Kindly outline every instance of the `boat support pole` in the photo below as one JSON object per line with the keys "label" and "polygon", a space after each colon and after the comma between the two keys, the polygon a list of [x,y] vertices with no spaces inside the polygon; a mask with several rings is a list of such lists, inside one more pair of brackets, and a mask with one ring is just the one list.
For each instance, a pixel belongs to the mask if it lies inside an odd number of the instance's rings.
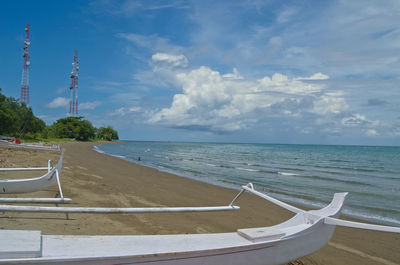
{"label": "boat support pole", "polygon": [[27,171],[42,170],[48,170],[48,167],[38,167],[36,168],[0,168],[0,171]]}
{"label": "boat support pole", "polygon": [[0,199],[0,203],[56,203],[54,204],[63,203],[68,203],[72,201],[70,198],[21,198],[23,197],[15,198],[7,198],[1,197]]}
{"label": "boat support pole", "polygon": [[230,206],[232,206],[233,207],[235,202],[245,191],[243,188],[234,198],[229,205]]}
{"label": "boat support pole", "polygon": [[[63,203],[64,201],[64,199],[62,191],[61,184],[60,182],[58,169],[56,169],[56,178],[59,190],[57,195],[56,193],[56,198],[58,194],[60,194],[60,198]],[[70,214],[66,213],[66,219],[69,220],[69,215]],[[55,205],[58,207],[58,204]]]}
{"label": "boat support pole", "polygon": [[64,199],[61,187],[59,176],[58,169],[56,169],[56,178],[59,190],[59,192],[61,199]]}
{"label": "boat support pole", "polygon": [[400,233],[400,227],[396,227],[379,225],[368,224],[357,222],[348,221],[330,217],[325,217],[324,219],[324,223],[330,225],[341,226],[354,228],[379,231],[385,232]]}
{"label": "boat support pole", "polygon": [[305,211],[303,210],[291,205],[276,199],[255,190],[252,183],[248,183],[247,185],[241,187],[245,190],[249,192],[273,203],[281,207],[294,213],[298,213],[303,212]]}
{"label": "boat support pole", "polygon": [[132,213],[130,214],[139,213],[165,213],[188,212],[203,212],[226,211],[237,210],[241,207],[235,206],[221,206],[199,207],[167,207],[145,208],[112,208],[90,207],[51,207],[29,206],[0,205],[0,212],[36,212],[59,213]]}

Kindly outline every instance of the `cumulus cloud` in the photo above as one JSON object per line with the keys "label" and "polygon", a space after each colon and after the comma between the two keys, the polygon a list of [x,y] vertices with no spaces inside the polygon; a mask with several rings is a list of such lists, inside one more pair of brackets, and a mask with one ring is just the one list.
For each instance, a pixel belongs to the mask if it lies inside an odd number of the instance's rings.
{"label": "cumulus cloud", "polygon": [[151,62],[150,60],[149,65],[153,68],[149,71],[146,71],[135,74],[134,77],[136,80],[140,81],[140,83],[152,86],[173,88],[177,86],[176,75],[181,72],[185,70],[188,66],[188,60],[186,56],[182,54],[160,53],[156,53],[152,55]]}
{"label": "cumulus cloud", "polygon": [[337,92],[328,92],[320,96],[315,100],[313,112],[320,115],[325,115],[329,113],[338,114],[348,109],[349,108],[344,97],[344,93],[340,91],[335,91]]}
{"label": "cumulus cloud", "polygon": [[[182,93],[175,94],[170,107],[161,109],[150,117],[149,122],[162,124],[173,127],[192,128],[215,131],[234,131],[243,129],[255,123],[266,116],[276,114],[290,116],[297,116],[305,112],[318,114],[336,113],[343,109],[346,105],[341,93],[324,93],[324,85],[317,83],[304,82],[298,78],[292,78],[276,72],[272,77],[266,77],[256,80],[249,80],[240,75],[236,69],[231,73],[223,75],[207,67],[202,66],[187,73],[177,73],[176,78],[182,89]],[[319,79],[325,79],[325,75],[318,73],[312,76],[312,80]]]}
{"label": "cumulus cloud", "polygon": [[79,105],[79,109],[82,110],[92,110],[96,108],[102,104],[100,101],[96,101],[92,102],[88,102],[80,103]]}
{"label": "cumulus cloud", "polygon": [[67,107],[69,103],[69,99],[68,98],[58,97],[49,103],[45,105],[48,108],[54,108]]}

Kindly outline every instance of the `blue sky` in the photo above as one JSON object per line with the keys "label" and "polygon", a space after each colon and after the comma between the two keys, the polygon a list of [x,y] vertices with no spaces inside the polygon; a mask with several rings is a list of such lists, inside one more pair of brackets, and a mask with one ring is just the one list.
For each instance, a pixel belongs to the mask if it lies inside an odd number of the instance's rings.
{"label": "blue sky", "polygon": [[362,0],[340,1],[103,1],[2,1],[0,11],[0,86],[4,94],[18,98],[20,93],[24,28],[28,21],[31,25],[30,100],[34,113],[48,124],[67,115],[71,66],[75,48],[79,53],[80,70],[79,83],[79,114],[90,120],[96,126],[111,125],[118,130],[121,139],[136,140],[247,142],[333,144],[400,145],[400,0],[378,1]]}

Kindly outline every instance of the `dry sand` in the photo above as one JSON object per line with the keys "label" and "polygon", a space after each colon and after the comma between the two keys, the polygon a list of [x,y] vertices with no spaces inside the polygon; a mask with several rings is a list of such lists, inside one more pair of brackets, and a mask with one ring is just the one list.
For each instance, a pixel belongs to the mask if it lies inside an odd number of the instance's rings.
{"label": "dry sand", "polygon": [[[65,143],[61,145],[66,149],[61,177],[64,196],[73,199],[71,206],[106,207],[198,206],[227,205],[237,193],[236,191],[211,185],[144,167],[113,157],[98,153],[90,149],[93,143]],[[238,211],[203,213],[135,214],[70,214],[67,221],[65,214],[23,213],[0,212],[0,229],[20,229],[41,230],[43,234],[109,235],[117,235],[187,233],[207,233],[235,231],[239,228],[266,226],[277,224],[293,216],[291,213],[252,195],[244,194],[236,204],[242,208]],[[392,265],[400,263],[400,235],[394,234],[343,228],[337,228],[333,238],[323,249],[312,255],[301,258],[301,262],[308,264],[340,265],[347,264],[361,264],[370,265],[381,264]],[[46,166],[49,158],[55,163],[58,159],[58,152],[8,148],[0,146],[0,167]],[[44,191],[29,194],[30,197],[54,197],[57,192],[57,185]],[[10,173],[2,172],[0,178],[8,178],[37,176],[38,172]],[[1,197],[11,197],[2,193]]]}

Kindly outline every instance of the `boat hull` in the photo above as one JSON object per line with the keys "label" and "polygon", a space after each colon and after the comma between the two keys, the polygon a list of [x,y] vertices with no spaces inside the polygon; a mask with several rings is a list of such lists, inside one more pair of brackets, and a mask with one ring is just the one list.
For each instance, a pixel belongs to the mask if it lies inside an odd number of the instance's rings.
{"label": "boat hull", "polygon": [[39,191],[51,186],[57,181],[56,173],[61,174],[62,164],[64,151],[63,149],[59,160],[55,167],[54,167],[47,173],[40,177],[35,178],[19,179],[0,179],[0,194],[9,194],[26,193]]}
{"label": "boat hull", "polygon": [[[329,241],[334,231],[334,226],[325,225],[322,222],[311,226],[300,233],[290,238],[254,243],[235,233],[188,235],[136,236],[43,236],[42,246],[43,250],[42,257],[38,258],[16,259],[0,260],[0,263],[14,264],[123,264],[188,265],[220,265],[224,264],[235,265],[271,265],[284,264],[317,251]],[[141,252],[135,255],[131,253]],[[206,248],[207,244],[211,247]]]}

